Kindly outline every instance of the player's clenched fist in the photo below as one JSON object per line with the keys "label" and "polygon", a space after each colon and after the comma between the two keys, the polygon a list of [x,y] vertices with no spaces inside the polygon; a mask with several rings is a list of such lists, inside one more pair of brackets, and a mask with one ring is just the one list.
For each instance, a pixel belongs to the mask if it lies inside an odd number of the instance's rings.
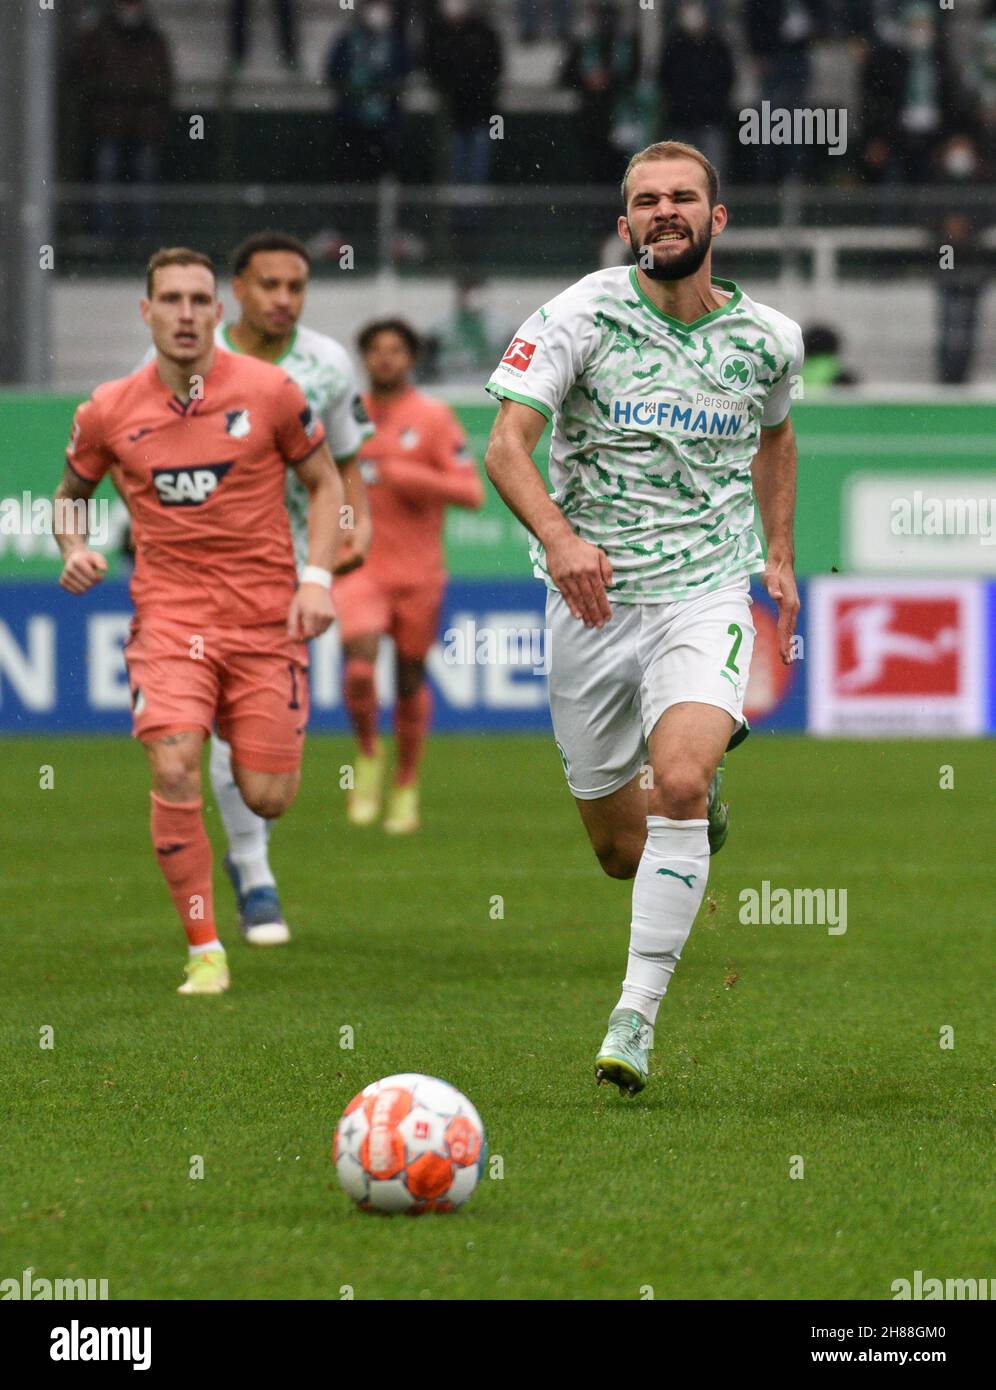
{"label": "player's clenched fist", "polygon": [[612,583],[612,569],[605,552],[572,533],[545,546],[548,572],[567,603],[573,616],[583,621],[587,627],[601,627],[611,619],[611,610],[605,588]]}
{"label": "player's clenched fist", "polygon": [[74,594],[82,594],[105,577],[107,569],[107,561],[103,556],[91,550],[82,547],[72,551],[65,560],[60,580],[61,586]]}
{"label": "player's clenched fist", "polygon": [[288,632],[291,638],[306,641],[321,635],[333,624],[335,615],[330,592],[320,584],[302,583],[296,591],[290,607],[288,618]]}

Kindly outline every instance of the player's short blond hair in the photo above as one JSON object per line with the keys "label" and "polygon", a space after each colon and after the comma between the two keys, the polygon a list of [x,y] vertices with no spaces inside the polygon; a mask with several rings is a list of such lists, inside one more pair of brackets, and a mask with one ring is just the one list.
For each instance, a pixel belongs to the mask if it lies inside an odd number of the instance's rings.
{"label": "player's short blond hair", "polygon": [[672,159],[689,159],[699,164],[706,172],[708,187],[710,208],[714,207],[719,199],[720,181],[718,172],[703,152],[696,147],[680,141],[662,141],[650,145],[633,155],[627,167],[622,181],[621,190],[624,209],[628,206],[628,180],[634,168],[643,163],[650,161]]}
{"label": "player's short blond hair", "polygon": [[209,271],[216,282],[217,274],[213,261],[204,253],[185,247],[174,247],[170,248],[162,248],[153,254],[147,265],[147,298],[152,299],[155,272],[161,268],[174,265],[182,266],[193,265],[201,265]]}

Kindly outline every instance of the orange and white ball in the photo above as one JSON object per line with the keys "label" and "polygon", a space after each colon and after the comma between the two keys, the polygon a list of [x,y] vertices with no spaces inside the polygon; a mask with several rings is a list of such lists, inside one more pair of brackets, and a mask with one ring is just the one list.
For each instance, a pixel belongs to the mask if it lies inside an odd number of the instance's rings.
{"label": "orange and white ball", "polygon": [[362,1209],[389,1212],[453,1211],[465,1203],[475,1190],[486,1160],[486,1138],[478,1111],[464,1095],[444,1080],[416,1074],[400,1074],[372,1083],[351,1100],[337,1125],[331,1155],[344,1190]]}

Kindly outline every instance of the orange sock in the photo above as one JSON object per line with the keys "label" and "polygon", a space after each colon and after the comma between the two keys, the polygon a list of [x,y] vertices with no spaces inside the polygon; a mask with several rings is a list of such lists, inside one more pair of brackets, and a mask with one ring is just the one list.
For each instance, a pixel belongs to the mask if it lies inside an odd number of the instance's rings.
{"label": "orange sock", "polygon": [[397,737],[397,766],[395,776],[395,785],[406,786],[416,780],[423,744],[430,724],[432,709],[432,696],[428,684],[422,684],[414,693],[398,697],[395,708],[394,720]]}
{"label": "orange sock", "polygon": [[191,947],[204,946],[217,938],[213,907],[212,853],[202,816],[203,800],[177,803],[165,801],[153,792],[151,796],[151,838],[158,862]]}
{"label": "orange sock", "polygon": [[346,663],[345,678],[345,702],[357,739],[360,751],[364,756],[373,757],[377,751],[377,702],[373,663],[359,658],[349,658]]}

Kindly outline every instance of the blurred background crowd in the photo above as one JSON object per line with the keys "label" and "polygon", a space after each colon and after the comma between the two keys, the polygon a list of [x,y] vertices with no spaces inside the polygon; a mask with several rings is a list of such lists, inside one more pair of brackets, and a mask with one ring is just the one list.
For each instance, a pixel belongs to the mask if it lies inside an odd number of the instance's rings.
{"label": "blurred background crowd", "polygon": [[[648,9],[633,0],[357,0],[346,8],[327,0],[115,0],[77,4],[72,23],[62,26],[63,174],[67,178],[153,180],[182,173],[185,114],[227,106],[311,113],[294,155],[250,172],[284,182],[307,176],[350,182],[374,181],[391,171],[402,181],[483,184],[495,181],[614,182],[630,153],[662,130],[701,145],[734,183],[768,182],[809,173],[816,161],[805,147],[742,146],[737,139],[739,108],[767,100],[773,107],[846,106],[852,134],[848,152],[832,173],[837,181],[881,185],[963,178],[989,169],[996,144],[996,0],[964,0],[947,12],[933,0],[658,0]],[[512,111],[531,117],[536,159],[492,136],[491,117]],[[214,177],[227,177],[226,151],[213,143]],[[574,138],[565,145],[557,136],[566,117]],[[213,172],[198,160],[199,177]]]}
{"label": "blurred background crowd", "polygon": [[[192,243],[224,262],[231,247],[260,226],[282,226],[302,237],[347,329],[369,312],[370,296],[386,312],[400,300],[425,334],[424,378],[479,382],[517,322],[515,299],[555,290],[585,271],[627,258],[614,233],[620,178],[631,153],[656,139],[681,138],[700,146],[719,167],[733,215],[718,256],[718,273],[742,279],[812,327],[813,384],[932,382],[960,386],[993,372],[996,335],[986,311],[996,233],[996,0],[197,0],[59,0],[54,59],[54,155],[34,185],[51,188],[57,278],[54,379],[76,387],[100,364],[113,372],[132,349],[116,328],[97,343],[88,329],[99,281],[135,275],[158,244]],[[846,112],[846,148],[838,157],[819,144],[744,143],[741,111],[772,108]],[[12,261],[8,281],[15,290],[22,277]]]}

